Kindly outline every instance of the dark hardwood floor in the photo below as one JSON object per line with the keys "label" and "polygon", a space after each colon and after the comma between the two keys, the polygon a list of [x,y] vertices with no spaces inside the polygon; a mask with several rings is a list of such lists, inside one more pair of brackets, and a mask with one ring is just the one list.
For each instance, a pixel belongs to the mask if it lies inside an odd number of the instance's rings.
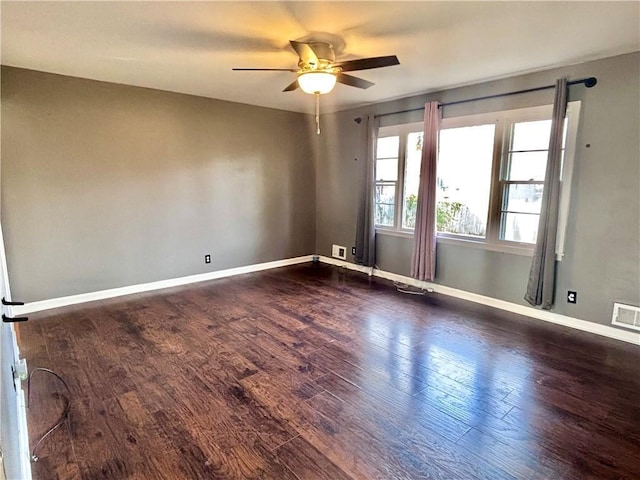
{"label": "dark hardwood floor", "polygon": [[[339,480],[344,479],[640,479],[640,348],[615,341],[434,294],[420,297],[400,293],[388,282],[327,265],[308,264],[35,314],[20,330],[22,351],[30,367],[49,367],[66,378],[73,392],[70,421],[46,440],[33,467],[35,479],[237,479],[250,478]],[[34,376],[29,418],[31,446],[60,414],[64,390],[51,376]]]}

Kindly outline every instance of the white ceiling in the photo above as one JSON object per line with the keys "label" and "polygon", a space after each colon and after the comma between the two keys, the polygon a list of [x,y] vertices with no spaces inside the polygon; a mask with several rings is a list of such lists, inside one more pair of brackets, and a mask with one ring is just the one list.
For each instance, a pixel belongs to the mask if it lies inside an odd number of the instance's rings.
{"label": "white ceiling", "polygon": [[232,72],[231,67],[296,68],[297,58],[287,41],[312,38],[333,40],[339,60],[396,54],[402,65],[353,73],[377,84],[365,91],[340,84],[321,100],[325,112],[394,98],[640,50],[640,2],[519,2],[137,2],[74,1],[70,2],[1,2],[1,64],[87,78],[173,91],[292,111],[311,112],[315,103],[300,90],[283,94],[281,90],[296,78],[289,72]]}

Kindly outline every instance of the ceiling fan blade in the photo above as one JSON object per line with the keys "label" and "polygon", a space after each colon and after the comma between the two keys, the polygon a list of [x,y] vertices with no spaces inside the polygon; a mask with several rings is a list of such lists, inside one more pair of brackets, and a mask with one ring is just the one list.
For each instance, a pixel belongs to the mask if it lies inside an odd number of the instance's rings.
{"label": "ceiling fan blade", "polygon": [[343,84],[358,88],[366,89],[374,85],[374,83],[366,80],[349,75],[342,73],[338,73],[336,76],[336,81]]}
{"label": "ceiling fan blade", "polygon": [[316,66],[320,63],[316,54],[309,44],[292,40],[289,41],[292,47],[296,52],[302,61],[303,62],[308,65]]}
{"label": "ceiling fan blade", "polygon": [[296,79],[295,81],[286,87],[283,91],[283,92],[287,92],[295,90],[298,88],[299,88],[298,80]]}
{"label": "ceiling fan blade", "polygon": [[298,69],[290,69],[270,68],[232,68],[233,71],[281,71],[294,72],[298,72]]}
{"label": "ceiling fan blade", "polygon": [[353,60],[349,60],[332,64],[333,67],[339,67],[343,71],[351,71],[371,69],[392,66],[397,65],[400,63],[396,55],[389,56],[373,57]]}

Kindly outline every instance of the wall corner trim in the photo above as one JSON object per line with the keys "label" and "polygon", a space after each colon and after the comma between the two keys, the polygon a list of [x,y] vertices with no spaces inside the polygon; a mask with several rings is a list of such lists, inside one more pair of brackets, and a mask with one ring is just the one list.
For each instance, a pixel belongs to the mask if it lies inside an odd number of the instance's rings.
{"label": "wall corner trim", "polygon": [[16,316],[24,315],[41,311],[89,302],[133,294],[146,292],[222,278],[298,264],[312,261],[313,255],[302,256],[239,267],[171,279],[104,290],[27,303],[23,306],[13,307],[12,314]]}
{"label": "wall corner trim", "polygon": [[584,320],[526,306],[438,284],[422,281],[409,277],[377,269],[373,269],[348,262],[337,260],[329,257],[319,256],[320,262],[343,267],[385,279],[400,282],[412,286],[424,289],[431,289],[435,292],[480,304],[532,318],[611,338],[640,346],[640,334],[607,326]]}

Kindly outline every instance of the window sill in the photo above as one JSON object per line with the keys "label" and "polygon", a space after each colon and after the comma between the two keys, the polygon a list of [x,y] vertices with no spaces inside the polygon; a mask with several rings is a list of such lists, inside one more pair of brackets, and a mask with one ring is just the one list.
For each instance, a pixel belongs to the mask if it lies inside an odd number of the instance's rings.
{"label": "window sill", "polygon": [[[437,244],[452,245],[467,248],[472,248],[529,257],[533,257],[534,250],[533,246],[529,247],[523,246],[500,244],[493,244],[477,241],[451,237],[437,236]],[[413,239],[414,235],[412,231],[403,231],[380,228],[376,228],[376,234],[409,239]],[[556,253],[556,261],[562,261],[564,253]]]}
{"label": "window sill", "polygon": [[441,244],[450,245],[487,250],[497,252],[532,257],[533,255],[533,247],[529,248],[521,246],[498,244],[494,244],[471,240],[447,237],[438,236],[437,243]]}
{"label": "window sill", "polygon": [[380,228],[375,229],[376,234],[399,237],[404,238],[413,238],[414,236],[413,231],[394,230],[390,229]]}
{"label": "window sill", "polygon": [[[468,239],[439,236],[437,238],[437,243],[441,244],[480,249],[505,253],[527,256],[533,257],[533,247],[530,248],[519,246],[499,244],[492,244]],[[404,230],[397,230],[381,228],[376,228],[376,234],[404,238],[413,239],[414,235],[413,231]]]}

